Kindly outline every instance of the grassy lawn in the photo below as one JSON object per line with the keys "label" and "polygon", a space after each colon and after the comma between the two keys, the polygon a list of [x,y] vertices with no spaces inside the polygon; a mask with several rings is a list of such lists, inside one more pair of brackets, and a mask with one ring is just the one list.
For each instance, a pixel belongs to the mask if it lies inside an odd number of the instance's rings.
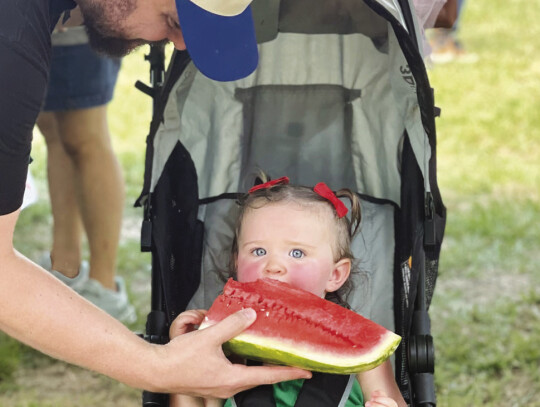
{"label": "grassy lawn", "polygon": [[436,348],[436,378],[439,406],[540,406],[540,349],[538,345],[540,332],[540,272],[538,268],[540,241],[540,164],[540,94],[538,90],[540,86],[540,30],[535,22],[540,16],[540,10],[527,1],[475,1],[467,3],[461,34],[465,47],[479,56],[478,63],[437,65],[430,73],[437,104],[443,109],[438,124],[439,181],[448,211],[448,225],[440,263],[440,275],[431,310]]}
{"label": "grassy lawn", "polygon": [[[448,211],[448,224],[440,262],[440,274],[430,311],[436,348],[436,381],[439,406],[540,406],[540,256],[540,25],[540,11],[535,2],[524,0],[479,0],[467,3],[460,36],[468,51],[479,55],[475,64],[455,63],[435,66],[429,73],[437,104],[443,110],[438,122],[438,173],[440,186]],[[123,230],[118,262],[118,273],[126,278],[132,298],[139,312],[139,320],[130,328],[142,332],[149,307],[150,257],[139,250],[140,210],[131,207],[142,186],[145,143],[151,112],[151,99],[135,89],[132,84],[138,79],[148,82],[149,73],[143,50],[127,57],[124,61],[114,99],[110,107],[110,123],[115,149],[123,167],[127,194]],[[61,406],[139,406],[139,392],[97,375],[49,359],[4,336],[0,336],[0,407]],[[34,260],[50,245],[50,215],[45,178],[45,148],[41,135],[35,134],[32,170],[38,182],[40,201],[22,213],[16,232],[16,247]]]}

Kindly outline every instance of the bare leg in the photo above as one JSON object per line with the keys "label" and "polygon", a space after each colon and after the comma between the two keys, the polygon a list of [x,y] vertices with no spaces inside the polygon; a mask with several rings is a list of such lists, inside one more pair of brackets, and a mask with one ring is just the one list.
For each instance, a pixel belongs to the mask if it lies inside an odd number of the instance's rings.
{"label": "bare leg", "polygon": [[47,163],[49,191],[53,220],[53,242],[51,252],[51,261],[52,269],[60,272],[69,277],[75,277],[78,273],[81,260],[81,236],[82,230],[78,204],[75,194],[74,172],[71,160],[65,151],[59,136],[58,123],[54,112],[43,112],[38,117],[37,124],[46,141],[47,147]]}
{"label": "bare leg", "polygon": [[117,252],[120,234],[124,199],[123,180],[120,167],[112,149],[107,122],[106,105],[92,108],[55,113],[58,119],[60,134],[65,150],[72,160],[75,172],[75,183],[81,216],[87,236],[90,250],[90,277],[98,281],[106,288],[116,289],[114,282]]}

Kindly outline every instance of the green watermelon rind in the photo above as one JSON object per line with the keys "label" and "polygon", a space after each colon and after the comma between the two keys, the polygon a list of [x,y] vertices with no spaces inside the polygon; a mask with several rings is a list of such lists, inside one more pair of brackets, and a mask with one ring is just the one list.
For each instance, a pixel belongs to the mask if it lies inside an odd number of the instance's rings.
{"label": "green watermelon rind", "polygon": [[339,374],[352,374],[370,370],[380,365],[392,355],[401,341],[401,337],[389,331],[380,343],[369,352],[358,356],[345,356],[324,354],[324,352],[298,348],[280,341],[248,334],[241,334],[227,342],[223,345],[224,349],[242,357],[269,363],[297,367],[316,372]]}

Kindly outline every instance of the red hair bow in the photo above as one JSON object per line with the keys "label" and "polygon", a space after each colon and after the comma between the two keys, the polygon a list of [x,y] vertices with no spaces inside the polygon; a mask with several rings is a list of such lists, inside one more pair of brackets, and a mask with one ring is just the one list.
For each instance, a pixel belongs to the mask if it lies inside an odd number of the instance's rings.
{"label": "red hair bow", "polygon": [[262,189],[271,188],[272,186],[284,184],[289,184],[289,178],[285,176],[274,180],[271,180],[262,184],[256,185],[251,188],[248,192],[249,193]]}
{"label": "red hair bow", "polygon": [[339,218],[341,218],[347,214],[348,210],[345,205],[325,183],[319,182],[313,189],[317,194],[331,202],[335,209]]}

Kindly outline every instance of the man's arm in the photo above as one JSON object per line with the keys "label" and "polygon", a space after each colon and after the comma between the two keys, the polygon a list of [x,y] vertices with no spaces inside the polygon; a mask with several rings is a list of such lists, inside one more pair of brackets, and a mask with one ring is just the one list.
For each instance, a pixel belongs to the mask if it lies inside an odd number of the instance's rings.
{"label": "man's arm", "polygon": [[176,338],[166,345],[152,345],[137,336],[120,323],[87,301],[39,267],[14,250],[12,239],[19,211],[0,217],[0,329],[19,340],[51,356],[107,375],[131,386],[157,392],[178,393],[210,397],[227,398],[236,393],[257,385],[311,376],[308,372],[293,368],[279,367],[249,367],[232,364],[226,359],[221,349],[222,343],[235,336],[255,321],[255,313],[251,310],[244,310],[207,329],[186,334]]}
{"label": "man's arm", "polygon": [[[130,368],[130,362],[136,365],[146,363],[150,366],[150,360],[143,360],[150,355],[150,346],[131,332],[121,324],[87,301],[42,269],[15,251],[12,245],[12,238],[16,221],[18,217],[18,211],[7,215],[0,216],[0,329],[19,340],[51,356],[95,370],[123,380],[130,385],[141,386],[150,380],[144,377],[144,370],[139,365],[137,370]],[[119,363],[123,357],[126,363]]]}

